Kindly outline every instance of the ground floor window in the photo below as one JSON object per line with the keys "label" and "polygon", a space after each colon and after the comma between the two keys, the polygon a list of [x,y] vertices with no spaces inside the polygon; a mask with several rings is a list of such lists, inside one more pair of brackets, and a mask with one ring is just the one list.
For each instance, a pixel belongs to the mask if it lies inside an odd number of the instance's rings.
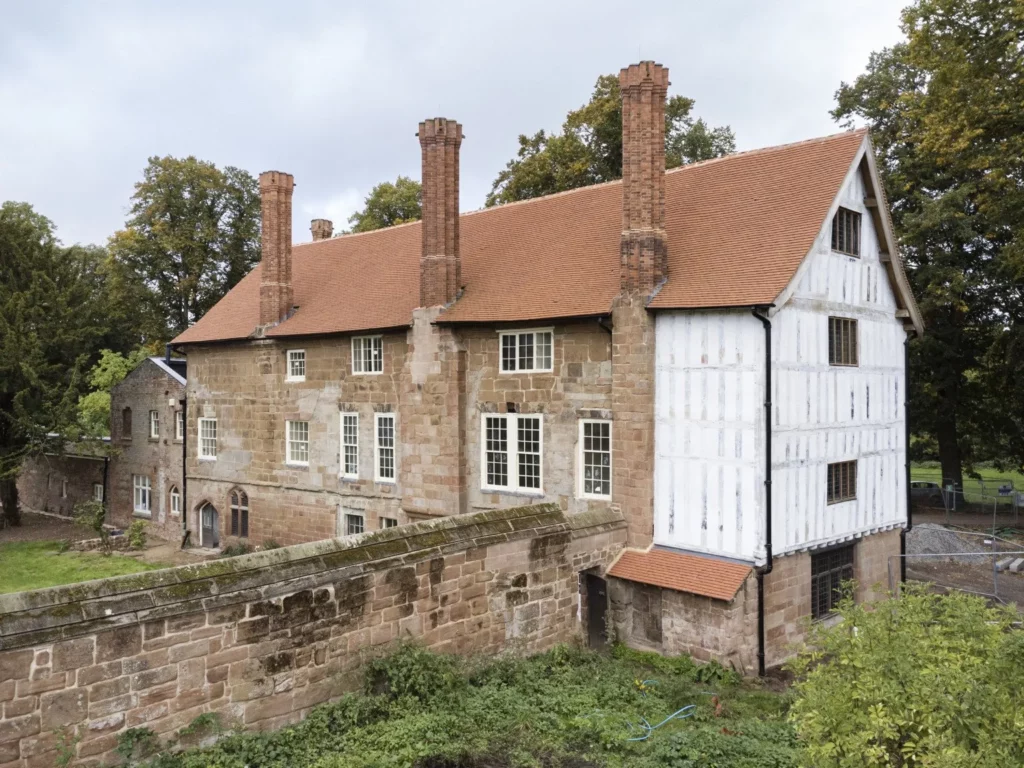
{"label": "ground floor window", "polygon": [[363,533],[365,529],[364,517],[362,515],[354,514],[345,514],[345,535],[353,535]]}
{"label": "ground floor window", "polygon": [[231,522],[231,536],[249,537],[249,511],[248,498],[246,493],[242,491],[234,491],[231,495],[230,500]]}
{"label": "ground floor window", "polygon": [[380,528],[385,529],[399,526],[397,518],[387,517],[380,517]]}
{"label": "ground floor window", "polygon": [[104,502],[104,488],[103,484],[99,483],[93,483],[93,500],[99,502]]}
{"label": "ground floor window", "polygon": [[170,511],[172,516],[180,516],[181,508],[181,494],[176,486],[172,486],[170,492]]}
{"label": "ground floor window", "polygon": [[133,480],[134,511],[139,514],[147,515],[151,514],[151,482],[149,476],[144,476],[134,475]]}
{"label": "ground floor window", "polygon": [[483,414],[481,427],[482,490],[500,490],[540,492],[542,488],[542,417],[538,415],[498,414]]}
{"label": "ground floor window", "polygon": [[811,555],[811,612],[814,619],[824,618],[832,614],[842,595],[842,583],[854,579],[854,545],[850,544]]}

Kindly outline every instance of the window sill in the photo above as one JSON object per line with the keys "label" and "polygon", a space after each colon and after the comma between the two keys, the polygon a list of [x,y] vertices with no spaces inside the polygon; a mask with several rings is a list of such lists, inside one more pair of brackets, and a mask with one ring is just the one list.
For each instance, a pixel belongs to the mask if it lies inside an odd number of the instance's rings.
{"label": "window sill", "polygon": [[580,494],[576,497],[580,500],[587,501],[610,502],[612,501],[612,495],[596,495]]}
{"label": "window sill", "polygon": [[499,370],[499,374],[503,376],[510,376],[518,374],[552,374],[554,369],[518,369],[516,370]]}
{"label": "window sill", "polygon": [[217,457],[201,456],[197,458],[201,462],[215,462],[217,459]]}
{"label": "window sill", "polygon": [[309,462],[300,462],[286,461],[284,466],[299,469],[307,469],[309,466]]}
{"label": "window sill", "polygon": [[134,518],[147,519],[152,519],[152,512],[148,511],[134,510],[132,515]]}
{"label": "window sill", "polygon": [[306,381],[305,377],[297,377],[293,378],[289,377],[286,377],[285,380],[286,383],[302,383]]}
{"label": "window sill", "polygon": [[494,494],[527,498],[541,498],[545,496],[544,490],[516,490],[504,488],[496,488],[482,487],[481,490],[483,493]]}
{"label": "window sill", "polygon": [[351,375],[360,376],[376,376],[383,375],[383,371],[363,372],[359,372],[353,371]]}
{"label": "window sill", "polygon": [[374,478],[374,482],[379,485],[396,486],[397,484],[397,479],[392,479]]}
{"label": "window sill", "polygon": [[340,480],[346,482],[358,482],[360,479],[358,475],[341,474],[339,477]]}

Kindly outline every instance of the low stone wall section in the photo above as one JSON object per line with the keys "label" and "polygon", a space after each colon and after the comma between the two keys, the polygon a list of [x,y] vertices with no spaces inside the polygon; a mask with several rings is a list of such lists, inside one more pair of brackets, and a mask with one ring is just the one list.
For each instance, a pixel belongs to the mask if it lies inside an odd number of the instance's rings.
{"label": "low stone wall section", "polygon": [[311,708],[357,686],[363,660],[403,638],[415,639],[434,650],[457,653],[543,650],[578,634],[579,572],[593,568],[603,573],[625,541],[625,524],[620,513],[609,509],[569,515],[550,504],[444,518],[341,539],[322,541],[194,565],[0,597],[0,768],[54,766],[61,738],[77,735],[74,765],[98,765],[112,756],[124,730],[145,726],[167,739],[205,712],[218,713],[225,724],[274,729],[302,718]]}

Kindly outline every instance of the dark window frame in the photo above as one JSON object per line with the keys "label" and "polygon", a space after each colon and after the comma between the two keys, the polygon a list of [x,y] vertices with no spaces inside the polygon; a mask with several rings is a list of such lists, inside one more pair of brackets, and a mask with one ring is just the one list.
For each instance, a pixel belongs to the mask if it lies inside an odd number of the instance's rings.
{"label": "dark window frame", "polygon": [[836,605],[843,596],[843,583],[854,580],[855,560],[855,544],[850,544],[811,553],[811,615],[814,620],[824,619],[834,614]]}
{"label": "dark window frame", "polygon": [[852,257],[860,258],[861,252],[861,213],[840,206],[832,220],[831,241],[831,250]]}
{"label": "dark window frame", "polygon": [[345,535],[357,535],[365,532],[366,529],[365,524],[366,519],[364,515],[355,513],[345,512]]}
{"label": "dark window frame", "polygon": [[230,535],[242,538],[248,538],[249,534],[249,503],[247,494],[243,491],[239,490],[231,491],[230,500]]}
{"label": "dark window frame", "polygon": [[828,357],[830,366],[859,367],[859,324],[856,318],[829,316],[828,321]]}
{"label": "dark window frame", "polygon": [[845,461],[828,463],[827,468],[826,494],[828,506],[857,499],[858,463],[855,459]]}

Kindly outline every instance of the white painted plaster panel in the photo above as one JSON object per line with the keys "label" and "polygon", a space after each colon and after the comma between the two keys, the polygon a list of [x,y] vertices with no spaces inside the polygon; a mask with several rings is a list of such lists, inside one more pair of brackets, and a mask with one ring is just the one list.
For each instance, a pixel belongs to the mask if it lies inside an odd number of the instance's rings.
{"label": "white painted plaster panel", "polygon": [[[895,318],[896,300],[879,256],[879,241],[864,201],[865,191],[860,174],[853,174],[840,193],[839,205],[860,212],[862,230],[860,259],[830,251],[831,222],[826,222],[795,279],[787,303],[773,315],[773,550],[778,553],[827,544],[904,524],[906,516],[904,421],[904,332],[902,322]],[[858,319],[859,365],[853,368],[828,365],[828,316]],[[826,496],[827,463],[858,459],[857,499],[828,506]]]}
{"label": "white painted plaster panel", "polygon": [[[865,190],[859,172],[851,173],[836,203],[862,213],[861,258],[831,252],[831,217],[824,223],[810,253],[772,314],[773,551],[777,554],[828,544],[904,524],[906,519],[903,325],[895,316],[896,300],[879,255],[879,241],[864,203]],[[655,543],[761,562],[764,556],[764,330],[749,311],[662,312],[656,317]],[[828,365],[828,316],[857,318],[859,335],[859,365],[853,368]],[[828,506],[826,496],[827,463],[858,459],[857,500]]]}
{"label": "white painted plaster panel", "polygon": [[763,451],[764,332],[761,323],[746,310],[735,312],[697,312],[659,313],[656,320],[655,543],[751,560],[755,559],[764,522]]}

